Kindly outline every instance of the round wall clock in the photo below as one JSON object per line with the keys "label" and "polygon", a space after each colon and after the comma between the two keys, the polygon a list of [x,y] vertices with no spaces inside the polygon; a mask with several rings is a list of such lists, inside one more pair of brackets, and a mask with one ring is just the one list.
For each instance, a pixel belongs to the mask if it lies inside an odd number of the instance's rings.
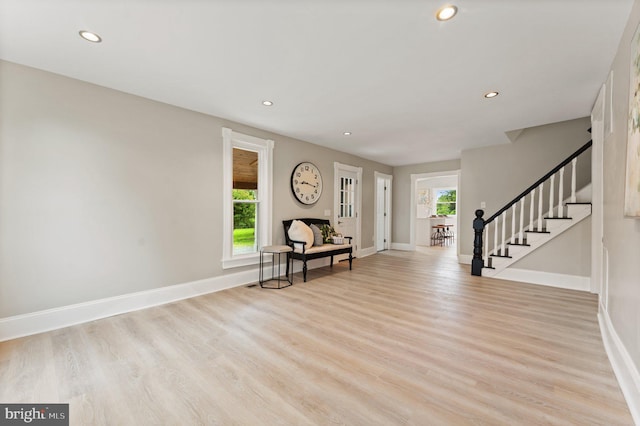
{"label": "round wall clock", "polygon": [[291,190],[298,201],[304,204],[308,205],[316,203],[322,194],[323,186],[322,178],[319,170],[313,163],[307,162],[303,162],[294,167],[291,177]]}

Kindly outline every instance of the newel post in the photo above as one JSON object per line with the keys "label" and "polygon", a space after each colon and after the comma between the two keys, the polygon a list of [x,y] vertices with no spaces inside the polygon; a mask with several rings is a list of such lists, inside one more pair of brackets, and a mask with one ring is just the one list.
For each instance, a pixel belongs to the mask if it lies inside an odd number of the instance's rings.
{"label": "newel post", "polygon": [[483,239],[483,231],[485,226],[485,222],[482,216],[484,215],[484,211],[480,209],[475,211],[476,218],[473,220],[474,238],[474,246],[472,264],[471,274],[475,276],[481,276],[484,263],[482,255]]}

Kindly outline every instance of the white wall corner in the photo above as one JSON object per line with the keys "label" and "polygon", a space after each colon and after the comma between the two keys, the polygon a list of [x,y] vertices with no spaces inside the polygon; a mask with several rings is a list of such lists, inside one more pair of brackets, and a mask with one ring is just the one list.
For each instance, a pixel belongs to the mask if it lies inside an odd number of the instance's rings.
{"label": "white wall corner", "polygon": [[492,277],[494,278],[543,285],[553,287],[590,292],[590,277],[572,275],[539,271],[511,268],[507,268]]}
{"label": "white wall corner", "polygon": [[632,416],[635,424],[640,425],[640,375],[631,357],[616,332],[607,311],[600,306],[600,310],[598,317],[601,333],[605,349]]}

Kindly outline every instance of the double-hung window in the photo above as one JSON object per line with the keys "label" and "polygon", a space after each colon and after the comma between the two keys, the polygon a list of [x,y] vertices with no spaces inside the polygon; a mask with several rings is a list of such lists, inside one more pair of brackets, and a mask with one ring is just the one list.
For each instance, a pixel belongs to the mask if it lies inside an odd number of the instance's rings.
{"label": "double-hung window", "polygon": [[273,141],[242,134],[223,127],[223,201],[223,268],[230,268],[258,263],[259,247],[271,244],[272,206],[272,161]]}
{"label": "double-hung window", "polygon": [[457,198],[456,189],[436,189],[435,194],[436,201],[435,203],[436,215],[445,215],[449,216],[456,215],[457,207]]}

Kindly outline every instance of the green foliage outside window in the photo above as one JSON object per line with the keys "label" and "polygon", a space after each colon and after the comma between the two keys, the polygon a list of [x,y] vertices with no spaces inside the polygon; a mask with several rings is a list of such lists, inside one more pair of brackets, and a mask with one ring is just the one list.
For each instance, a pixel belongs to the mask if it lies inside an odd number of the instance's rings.
{"label": "green foliage outside window", "polygon": [[[234,202],[234,229],[240,229],[255,228],[255,223],[256,203],[240,203]],[[256,190],[243,190],[233,189],[233,200],[256,200]]]}
{"label": "green foliage outside window", "polygon": [[436,215],[456,215],[456,190],[440,190],[437,192],[436,207]]}
{"label": "green foliage outside window", "polygon": [[256,251],[256,238],[255,236],[256,216],[258,204],[253,202],[240,202],[243,201],[253,201],[257,199],[257,190],[251,190],[233,189],[234,224],[233,238],[234,240],[234,254],[252,252]]}

